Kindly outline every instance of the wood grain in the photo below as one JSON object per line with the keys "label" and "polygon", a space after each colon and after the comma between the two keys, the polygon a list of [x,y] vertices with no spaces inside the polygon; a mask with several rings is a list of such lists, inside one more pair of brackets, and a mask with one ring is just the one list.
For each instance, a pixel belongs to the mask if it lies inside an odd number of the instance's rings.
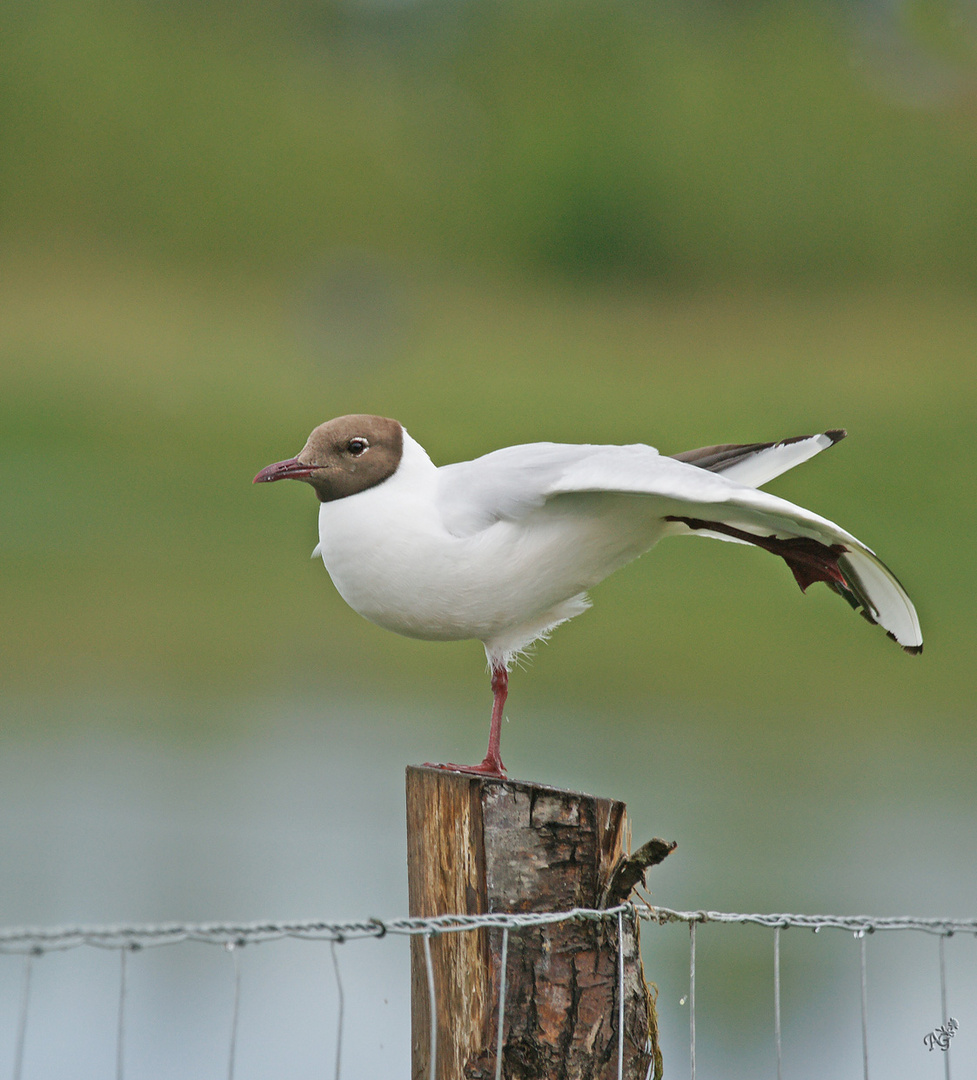
{"label": "wood grain", "polygon": [[[574,907],[597,907],[623,854],[625,806],[619,801],[522,782],[497,780],[423,767],[407,769],[408,856],[410,915],[417,916],[457,913],[559,911]],[[617,1080],[618,928],[614,920],[602,923],[576,922],[510,931],[503,1052],[503,1076],[510,1080]],[[436,989],[438,1028],[438,1080],[494,1080],[502,931],[478,931],[440,935],[431,940]],[[637,924],[628,916],[624,926],[625,982],[625,1078],[644,1080],[657,1045],[653,1002],[642,973]],[[422,940],[412,940],[412,1074],[415,1080],[427,1080],[429,1073],[429,998]]]}

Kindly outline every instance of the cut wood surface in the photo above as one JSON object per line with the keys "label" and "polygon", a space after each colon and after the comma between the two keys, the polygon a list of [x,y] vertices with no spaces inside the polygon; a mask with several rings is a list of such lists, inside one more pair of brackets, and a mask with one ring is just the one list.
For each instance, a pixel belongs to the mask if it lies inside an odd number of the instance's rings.
{"label": "cut wood surface", "polygon": [[[424,917],[453,913],[540,912],[599,907],[624,852],[625,805],[619,801],[522,782],[494,779],[424,767],[407,769],[408,857],[410,915]],[[618,922],[612,918],[599,923],[578,921],[509,930],[503,1041],[503,1076],[510,1080],[616,1080],[618,1073]],[[481,930],[438,935],[430,940],[436,992],[438,1080],[495,1080],[502,930]],[[624,916],[625,998],[624,1076],[629,1080],[645,1080],[651,1060],[659,1062],[653,1000],[643,978],[636,920]],[[423,939],[412,939],[412,1073],[414,1080],[428,1080],[430,1065],[430,1005]]]}

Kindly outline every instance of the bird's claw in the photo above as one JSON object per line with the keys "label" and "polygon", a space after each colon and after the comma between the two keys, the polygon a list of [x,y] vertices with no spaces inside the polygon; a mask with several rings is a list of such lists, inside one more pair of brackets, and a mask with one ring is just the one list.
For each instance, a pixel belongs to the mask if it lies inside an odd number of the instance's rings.
{"label": "bird's claw", "polygon": [[443,770],[483,776],[503,780],[507,779],[505,767],[500,760],[492,761],[487,758],[477,765],[464,765],[452,763],[439,763],[425,762],[423,766]]}

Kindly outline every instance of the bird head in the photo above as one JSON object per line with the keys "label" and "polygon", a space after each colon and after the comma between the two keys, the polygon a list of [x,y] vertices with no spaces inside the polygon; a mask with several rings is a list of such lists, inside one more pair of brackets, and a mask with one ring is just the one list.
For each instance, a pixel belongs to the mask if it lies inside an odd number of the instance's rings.
{"label": "bird head", "polygon": [[320,502],[326,502],[352,495],[381,483],[396,471],[403,453],[403,428],[398,421],[371,415],[356,414],[339,417],[322,424],[313,430],[301,452],[296,457],[268,465],[254,477],[253,483],[291,479],[304,480],[312,486]]}

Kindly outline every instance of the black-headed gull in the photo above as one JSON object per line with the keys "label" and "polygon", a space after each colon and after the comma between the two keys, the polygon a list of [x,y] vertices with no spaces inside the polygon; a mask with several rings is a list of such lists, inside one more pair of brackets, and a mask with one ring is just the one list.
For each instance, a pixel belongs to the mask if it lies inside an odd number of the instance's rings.
{"label": "black-headed gull", "polygon": [[481,765],[444,767],[504,777],[499,745],[509,666],[520,652],[590,606],[585,591],[669,535],[700,535],[757,546],[784,558],[801,589],[822,580],[911,654],[921,652],[922,640],[916,610],[897,579],[869,548],[831,521],[757,488],[841,439],[846,432],[834,431],[771,443],[712,446],[668,457],[648,445],[588,445],[537,443],[507,447],[470,461],[438,467],[398,421],[371,415],[348,415],[317,426],[297,457],[261,469],[254,483],[294,478],[310,483],[320,500],[318,553],[340,594],[355,611],[381,626],[407,636],[431,640],[479,639],[487,652],[494,698],[488,750]]}

